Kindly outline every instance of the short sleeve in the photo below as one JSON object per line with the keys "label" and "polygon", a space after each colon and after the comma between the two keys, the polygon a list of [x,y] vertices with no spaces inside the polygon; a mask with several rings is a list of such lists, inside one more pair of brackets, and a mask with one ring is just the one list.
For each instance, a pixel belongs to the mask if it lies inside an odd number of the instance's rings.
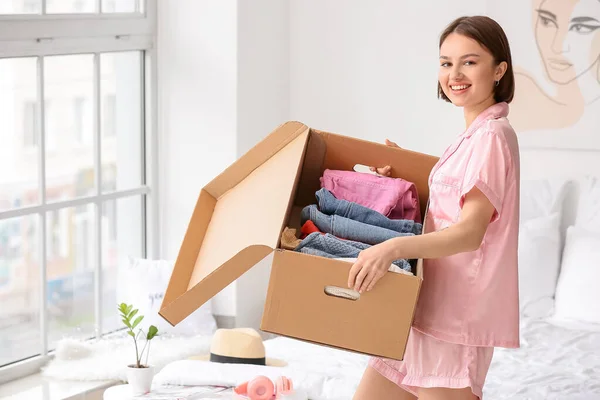
{"label": "short sleeve", "polygon": [[486,196],[493,206],[495,211],[492,217],[492,222],[498,219],[501,212],[507,184],[508,169],[510,165],[511,155],[505,142],[503,136],[493,132],[484,132],[473,139],[474,143],[469,161],[467,165],[461,191],[460,202],[460,207],[462,208],[466,196],[475,186]]}

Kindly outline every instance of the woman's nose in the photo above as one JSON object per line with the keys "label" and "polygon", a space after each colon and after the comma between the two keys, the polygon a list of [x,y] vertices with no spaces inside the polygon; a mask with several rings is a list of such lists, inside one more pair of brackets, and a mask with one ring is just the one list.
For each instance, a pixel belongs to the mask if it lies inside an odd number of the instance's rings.
{"label": "woman's nose", "polygon": [[456,67],[452,69],[450,75],[451,80],[458,80],[462,79],[463,75],[462,72],[459,67]]}
{"label": "woman's nose", "polygon": [[566,41],[568,32],[564,31],[558,31],[554,37],[552,44],[552,51],[556,54],[568,53],[570,50],[570,45],[567,40]]}

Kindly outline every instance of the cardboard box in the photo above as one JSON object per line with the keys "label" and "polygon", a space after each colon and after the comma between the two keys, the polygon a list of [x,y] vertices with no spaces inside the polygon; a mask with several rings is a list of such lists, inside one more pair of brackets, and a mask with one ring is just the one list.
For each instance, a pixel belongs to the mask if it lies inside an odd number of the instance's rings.
{"label": "cardboard box", "polygon": [[419,194],[421,215],[425,215],[428,198],[428,175],[437,161],[436,157],[313,129],[299,122],[288,122],[280,126],[202,189],[182,244],[159,314],[174,326],[269,254],[275,250],[267,295],[260,329],[264,331],[351,351],[394,359],[402,360],[422,280],[420,259],[415,276],[389,273],[380,280],[372,291],[363,294],[356,300],[338,297],[325,293],[325,286],[346,287],[351,263],[308,255],[279,248],[281,234],[285,226],[300,228],[300,210],[307,205],[316,203],[315,193],[320,187],[319,179],[325,169],[351,170],[357,165],[392,165],[392,175],[415,183]]}

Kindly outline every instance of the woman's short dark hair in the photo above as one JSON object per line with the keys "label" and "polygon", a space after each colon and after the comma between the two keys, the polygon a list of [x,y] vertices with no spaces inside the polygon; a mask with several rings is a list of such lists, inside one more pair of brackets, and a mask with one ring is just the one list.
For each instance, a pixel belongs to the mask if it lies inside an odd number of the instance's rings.
{"label": "woman's short dark hair", "polygon": [[[509,43],[504,31],[500,25],[494,20],[485,16],[472,16],[470,17],[461,17],[451,22],[441,35],[439,43],[440,48],[448,36],[452,33],[460,34],[470,38],[476,41],[491,53],[496,63],[499,64],[504,61],[508,64],[507,69],[498,86],[495,87],[494,96],[496,102],[505,102],[510,103],[514,97],[515,85],[511,53]],[[438,97],[450,102],[450,99],[445,95],[439,82],[438,83]]]}

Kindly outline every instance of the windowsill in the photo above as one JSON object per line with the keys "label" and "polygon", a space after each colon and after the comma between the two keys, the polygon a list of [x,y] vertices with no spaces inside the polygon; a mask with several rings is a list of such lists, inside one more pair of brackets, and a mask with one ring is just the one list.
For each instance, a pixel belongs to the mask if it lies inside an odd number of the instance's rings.
{"label": "windowsill", "polygon": [[102,399],[102,394],[105,389],[121,382],[113,381],[64,381],[45,378],[39,372],[32,375],[22,378],[0,385],[0,398],[7,400],[33,399],[46,400],[73,400]]}

